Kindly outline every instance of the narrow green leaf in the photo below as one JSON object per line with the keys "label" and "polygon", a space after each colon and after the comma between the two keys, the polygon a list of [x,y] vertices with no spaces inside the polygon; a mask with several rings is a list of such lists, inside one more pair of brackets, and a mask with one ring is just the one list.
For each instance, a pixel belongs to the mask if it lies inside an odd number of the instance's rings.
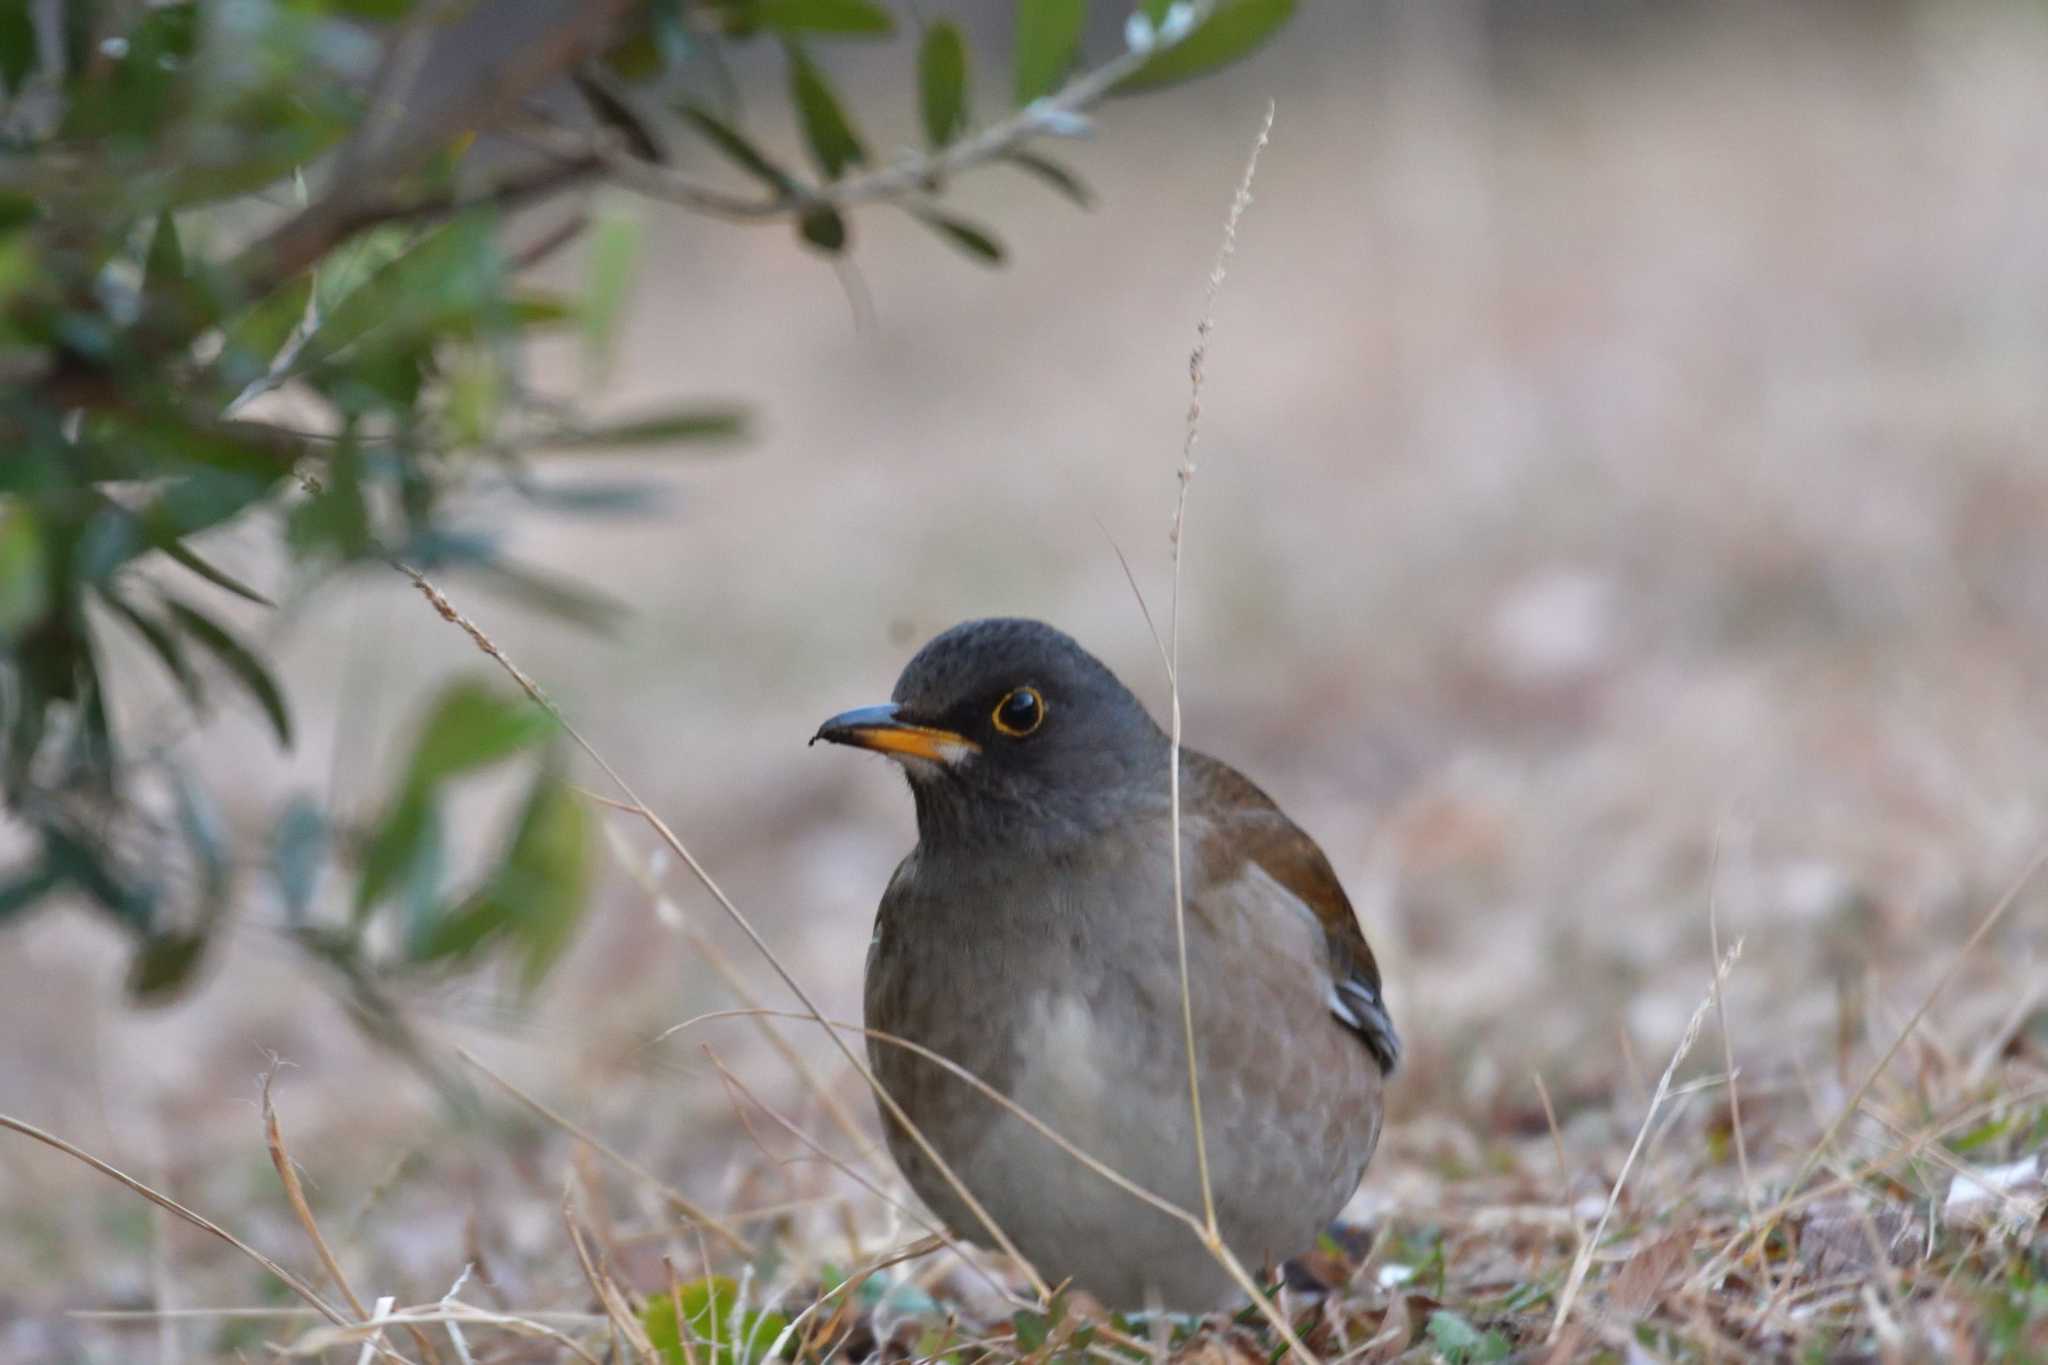
{"label": "narrow green leaf", "polygon": [[4,924],[10,917],[28,909],[58,888],[64,880],[60,874],[46,866],[39,865],[9,875],[0,880],[0,924]]}
{"label": "narrow green leaf", "polygon": [[205,560],[181,541],[171,540],[159,546],[170,559],[209,582],[251,602],[274,609],[277,604],[263,594]]}
{"label": "narrow green leaf", "polygon": [[584,364],[592,378],[601,378],[609,369],[622,319],[631,297],[642,254],[645,227],[637,205],[623,195],[607,195],[601,200],[588,234],[582,307]]}
{"label": "narrow green leaf", "polygon": [[985,230],[967,221],[927,207],[918,207],[910,210],[913,216],[967,254],[987,264],[996,265],[1005,261],[1005,251],[999,242]]}
{"label": "narrow green leaf", "polygon": [[144,294],[154,298],[170,290],[181,288],[186,280],[185,262],[173,215],[167,209],[159,214],[145,258],[143,288]]}
{"label": "narrow green leaf", "polygon": [[1201,75],[1244,57],[1269,39],[1293,14],[1296,0],[1218,0],[1209,17],[1185,37],[1163,49],[1115,87],[1114,94],[1124,94],[1159,88]]}
{"label": "narrow green leaf", "polygon": [[0,500],[0,642],[9,642],[44,617],[49,605],[48,570],[42,537],[32,508],[11,498]]}
{"label": "narrow green leaf", "polygon": [[273,830],[271,843],[272,867],[289,921],[296,925],[304,922],[313,899],[329,844],[327,819],[319,806],[304,795],[291,798]]}
{"label": "narrow green leaf", "polygon": [[24,83],[37,64],[37,42],[31,0],[0,0],[0,88],[10,97],[18,95]]}
{"label": "narrow green leaf", "polygon": [[677,112],[730,160],[744,170],[780,192],[788,192],[794,188],[793,178],[773,162],[725,120],[695,104],[683,104]]}
{"label": "narrow green leaf", "polygon": [[595,118],[619,133],[635,156],[654,163],[665,163],[668,159],[663,146],[651,127],[623,96],[611,89],[602,81],[580,73],[571,76],[576,88]]}
{"label": "narrow green leaf", "polygon": [[848,166],[866,162],[866,152],[824,75],[795,41],[784,41],[789,64],[791,97],[796,107],[812,159],[827,179],[838,179]]}
{"label": "narrow green leaf", "polygon": [[204,706],[204,692],[199,678],[192,670],[174,633],[169,627],[147,615],[118,593],[110,582],[100,585],[101,599],[143,639],[176,681],[194,710]]}
{"label": "narrow green leaf", "polygon": [[126,981],[126,989],[131,1000],[140,1005],[160,1005],[173,1000],[189,982],[203,959],[210,936],[204,933],[178,932],[151,936],[144,941],[131,961]]}
{"label": "narrow green leaf", "polygon": [[1017,0],[1014,66],[1014,100],[1021,107],[1058,89],[1065,81],[1076,60],[1087,18],[1088,0]]}
{"label": "narrow green leaf", "polygon": [[533,746],[554,731],[555,723],[548,713],[525,697],[502,696],[478,683],[463,681],[444,689],[427,715],[407,769],[406,788],[419,794],[445,780],[492,764]]}
{"label": "narrow green leaf", "polygon": [[293,550],[306,557],[329,556],[344,561],[366,556],[375,544],[369,509],[362,484],[362,457],[351,436],[333,450],[317,488],[292,508],[287,518],[287,536]]}
{"label": "narrow green leaf", "polygon": [[476,314],[496,303],[503,269],[493,214],[474,211],[428,233],[327,309],[319,327],[307,340],[293,367],[302,371],[326,361],[373,332],[388,342],[425,340],[450,327],[471,322]]}
{"label": "narrow green leaf", "polygon": [[755,0],[751,7],[754,19],[762,26],[787,33],[806,32],[839,36],[886,36],[894,31],[894,19],[887,9],[868,0]]}
{"label": "narrow green leaf", "polygon": [[185,771],[174,767],[170,769],[171,785],[180,828],[193,855],[194,863],[201,879],[199,907],[209,922],[224,911],[232,868],[227,831],[220,809],[210,794]]}
{"label": "narrow green leaf", "polygon": [[270,293],[226,326],[224,349],[218,362],[228,383],[237,389],[264,377],[294,331],[305,318],[315,279],[309,271]]}
{"label": "narrow green leaf", "polygon": [[746,415],[743,410],[727,407],[695,407],[640,416],[548,437],[546,447],[553,450],[615,449],[629,447],[735,439],[745,434]]}
{"label": "narrow green leaf", "polygon": [[1045,183],[1083,209],[1093,208],[1095,200],[1092,191],[1071,171],[1050,159],[1029,151],[1015,150],[1004,155],[1002,159]]}
{"label": "narrow green leaf", "polygon": [[[438,883],[441,860],[440,820],[430,792],[408,789],[377,825],[364,852],[354,905],[356,923],[361,924],[372,910],[396,888],[411,888],[408,900],[430,902]],[[416,917],[408,916],[409,927]]]}
{"label": "narrow green leaf", "polygon": [[804,241],[830,254],[836,254],[845,248],[848,238],[848,232],[844,219],[836,209],[827,204],[816,204],[805,210],[798,222],[800,236]]}
{"label": "narrow green leaf", "polygon": [[584,907],[589,876],[588,811],[558,776],[544,771],[536,783],[515,835],[501,874],[501,897],[516,908],[509,929],[521,948],[521,981],[525,990],[534,988],[569,944]]}
{"label": "narrow green leaf", "polygon": [[206,616],[178,601],[170,600],[167,607],[183,631],[214,654],[258,701],[283,747],[290,748],[292,743],[291,722],[283,694],[267,669],[246,647],[224,628]]}
{"label": "narrow green leaf", "polygon": [[938,20],[927,27],[920,48],[918,62],[919,91],[922,120],[928,144],[936,150],[953,141],[967,127],[967,50],[959,28],[948,20]]}

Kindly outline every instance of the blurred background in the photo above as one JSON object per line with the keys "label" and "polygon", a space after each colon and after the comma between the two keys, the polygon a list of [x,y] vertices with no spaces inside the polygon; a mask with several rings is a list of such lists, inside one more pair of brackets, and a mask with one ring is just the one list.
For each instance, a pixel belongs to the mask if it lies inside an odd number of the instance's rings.
{"label": "blurred background", "polygon": [[[732,397],[754,407],[755,438],[727,454],[614,461],[661,487],[658,507],[615,519],[521,513],[515,551],[629,600],[633,613],[610,637],[541,619],[453,575],[442,584],[659,811],[832,1015],[854,1019],[874,903],[914,834],[910,804],[890,764],[803,743],[826,714],[883,698],[917,644],[965,617],[1024,613],[1068,629],[1160,710],[1164,677],[1116,548],[1162,618],[1191,343],[1228,201],[1269,98],[1278,116],[1215,315],[1185,545],[1182,657],[1188,741],[1245,769],[1323,843],[1358,906],[1409,1050],[1385,1143],[1355,1210],[1367,1222],[1429,1207],[1456,1163],[1484,1165],[1490,1134],[1544,1131],[1531,1072],[1544,1076],[1564,1122],[1627,1128],[1711,978],[1710,925],[1746,946],[1727,988],[1734,1048],[1760,1099],[1824,1109],[1863,1030],[1890,1030],[2048,830],[2048,13],[2037,4],[1561,4],[1383,0],[1309,6],[1256,58],[1210,81],[1104,109],[1097,138],[1056,148],[1100,193],[1089,214],[1000,169],[964,181],[958,203],[1005,230],[1007,267],[977,269],[900,215],[864,214],[843,268],[765,232],[641,205],[648,245],[603,402]],[[413,1068],[371,1044],[301,957],[249,920],[201,990],[156,1011],[122,1003],[123,940],[82,911],[33,919],[0,952],[0,1107],[65,1135],[273,1249],[294,1244],[253,1103],[273,1051],[284,1126],[330,1228],[402,1298],[434,1299],[481,1251],[514,1302],[572,1298],[578,1274],[559,1252],[560,1152],[519,1122],[461,1123]],[[436,1043],[457,1043],[714,1208],[860,1194],[753,1116],[705,1048],[765,1102],[821,1131],[816,1102],[744,1019],[671,1027],[737,1002],[691,934],[722,948],[768,1005],[793,1004],[717,908],[631,816],[611,815],[585,932],[530,1006],[476,982],[407,1002]],[[383,791],[428,693],[488,664],[396,576],[368,570],[312,602],[272,642],[298,703],[299,745],[281,761],[250,717],[223,716],[196,756],[253,832],[293,793]],[[15,1142],[0,1144],[0,1333],[5,1359],[131,1358],[159,1333],[61,1317],[59,1309],[250,1302],[252,1276],[80,1166]],[[2035,892],[1932,1022],[1930,1037],[2039,1002],[2044,924]],[[836,71],[850,99],[881,107],[908,59],[899,43],[851,51]],[[873,1249],[886,1211],[820,1201],[792,1216]],[[867,1122],[865,1096],[809,1028],[782,1030]],[[958,5],[976,45],[1001,49],[1005,7]],[[230,571],[262,572],[231,529],[208,544]],[[786,137],[762,98],[763,141]]]}

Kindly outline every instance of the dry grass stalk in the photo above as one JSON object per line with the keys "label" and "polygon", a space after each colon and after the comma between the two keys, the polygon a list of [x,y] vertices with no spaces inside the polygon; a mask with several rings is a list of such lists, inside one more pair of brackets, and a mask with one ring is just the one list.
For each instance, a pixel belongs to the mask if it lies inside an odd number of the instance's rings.
{"label": "dry grass stalk", "polygon": [[[108,1177],[161,1208],[222,1241],[255,1262],[336,1327],[351,1328],[353,1324],[303,1280],[216,1223],[69,1142],[34,1125],[0,1113],[0,1126],[57,1150]],[[405,1360],[388,1348],[379,1346],[379,1354],[394,1360]]]}
{"label": "dry grass stalk", "polygon": [[1695,1043],[1707,1013],[1723,989],[1728,973],[1740,956],[1743,942],[1739,939],[1717,963],[1707,997],[1696,1007],[1659,1081],[1633,1143],[1614,1182],[1593,1232],[1581,1245],[1573,1260],[1552,1324],[1549,1339],[1555,1343],[1565,1326],[1596,1252],[1636,1160],[1643,1151],[1654,1121],[1669,1095],[1674,1074]]}
{"label": "dry grass stalk", "polygon": [[[286,1148],[273,1098],[273,1084],[281,1060],[273,1056],[271,1065],[262,1078],[261,1108],[268,1151],[294,1213],[331,1280],[347,1301],[358,1319],[369,1320],[372,1315],[365,1309],[321,1231],[304,1193],[297,1169]],[[427,1365],[439,1365],[440,1357],[422,1331],[415,1327],[408,1330]],[[384,1302],[378,1313],[388,1313],[392,1303]]]}
{"label": "dry grass stalk", "polygon": [[1186,417],[1182,460],[1177,472],[1177,496],[1170,534],[1172,575],[1167,667],[1170,693],[1169,789],[1175,926],[1185,1051],[1206,1239],[1213,1246],[1219,1240],[1204,1129],[1187,958],[1180,771],[1183,730],[1179,661],[1181,592],[1185,518],[1194,473],[1208,341],[1213,330],[1215,304],[1235,250],[1240,221],[1251,200],[1250,192],[1260,155],[1268,143],[1275,116],[1275,106],[1270,100],[1226,217],[1222,242],[1209,277],[1205,302],[1189,364],[1191,395]]}
{"label": "dry grass stalk", "polygon": [[482,1061],[466,1048],[456,1046],[457,1055],[508,1094],[545,1120],[660,1192],[675,1209],[697,1226],[707,1228],[742,1258],[750,1258],[754,1253],[751,1245],[721,1218],[710,1212],[639,1163],[612,1147],[594,1134],[526,1092]]}

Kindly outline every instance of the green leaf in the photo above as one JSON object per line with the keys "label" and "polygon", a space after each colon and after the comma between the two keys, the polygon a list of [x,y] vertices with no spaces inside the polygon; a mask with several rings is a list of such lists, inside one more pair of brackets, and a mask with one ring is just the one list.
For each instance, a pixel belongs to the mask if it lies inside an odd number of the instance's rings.
{"label": "green leaf", "polygon": [[101,584],[100,592],[103,601],[145,641],[177,682],[191,705],[196,709],[204,706],[204,692],[199,678],[191,669],[173,631],[143,612],[118,593],[112,584]]}
{"label": "green leaf", "polygon": [[239,389],[264,376],[305,316],[314,288],[314,278],[310,271],[276,289],[227,325],[219,364],[229,385]]}
{"label": "green leaf", "polygon": [[678,113],[732,162],[779,192],[789,192],[795,189],[795,181],[726,121],[697,105],[686,104],[679,107]]}
{"label": "green leaf", "polygon": [[836,254],[845,248],[848,238],[848,232],[844,219],[836,209],[827,204],[816,204],[805,210],[798,222],[799,233],[804,241],[830,254]]}
{"label": "green leaf", "polygon": [[1431,1313],[1427,1326],[1427,1333],[1438,1352],[1449,1365],[1486,1365],[1506,1359],[1511,1352],[1511,1345],[1502,1334],[1492,1331],[1482,1333],[1461,1316],[1449,1310],[1441,1309]]}
{"label": "green leaf", "polygon": [[300,555],[309,559],[326,552],[344,561],[365,556],[375,544],[361,477],[362,457],[351,439],[347,439],[331,454],[319,485],[287,515],[287,532],[290,545]]}
{"label": "green leaf", "polygon": [[556,730],[551,715],[524,696],[503,696],[476,682],[462,681],[443,689],[427,716],[407,768],[406,789],[412,793],[424,793],[442,781],[488,766],[534,746]]}
{"label": "green leaf", "polygon": [[386,344],[428,339],[449,328],[468,323],[495,303],[503,270],[492,213],[475,211],[426,234],[408,250],[383,266],[326,312],[319,328],[308,338],[293,368],[311,369],[373,333]]}
{"label": "green leaf", "polygon": [[31,9],[33,0],[0,0],[0,88],[10,97],[18,95],[24,83],[37,64],[37,41]]}
{"label": "green leaf", "polygon": [[582,302],[584,360],[587,372],[594,379],[606,374],[614,354],[620,323],[632,294],[642,252],[645,228],[636,204],[622,195],[606,195],[600,203],[589,231]]}
{"label": "green leaf", "polygon": [[746,417],[743,410],[727,407],[692,407],[669,412],[649,414],[548,437],[545,443],[546,449],[571,451],[674,444],[684,442],[737,439],[745,434]]}
{"label": "green leaf", "polygon": [[1017,1311],[1013,1316],[1013,1333],[1018,1347],[1026,1354],[1038,1352],[1046,1343],[1051,1326],[1045,1314],[1029,1309]]}
{"label": "green leaf", "polygon": [[1014,101],[1021,107],[1058,89],[1064,83],[1076,60],[1087,18],[1088,0],[1017,0],[1014,66]]}
{"label": "green leaf", "polygon": [[10,499],[0,499],[0,642],[10,642],[44,617],[49,605],[48,569],[41,535],[33,511],[26,504]]}
{"label": "green leaf", "polygon": [[[699,1365],[760,1365],[789,1323],[782,1313],[749,1308],[739,1312],[734,1322],[738,1298],[737,1286],[728,1277],[712,1276],[680,1285],[671,1292],[650,1295],[641,1323],[666,1365],[682,1365],[693,1358]],[[689,1333],[689,1345],[684,1345],[683,1330]]]}
{"label": "green leaf", "polygon": [[185,262],[173,215],[166,209],[159,214],[145,258],[143,289],[145,294],[153,297],[183,286],[186,280]]}
{"label": "green leaf", "polygon": [[289,714],[282,692],[264,665],[239,641],[223,627],[197,611],[176,600],[171,600],[166,605],[182,630],[213,653],[258,701],[283,747],[291,748],[292,734]]}
{"label": "green leaf", "polygon": [[665,163],[669,158],[653,130],[626,98],[608,87],[603,81],[579,73],[572,76],[574,84],[594,116],[601,122],[618,132],[634,155],[649,162]]}
{"label": "green leaf", "polygon": [[866,162],[866,152],[825,77],[796,42],[784,42],[789,64],[791,94],[812,159],[827,179],[838,179],[848,166]]}
{"label": "green leaf", "polygon": [[38,865],[0,879],[0,924],[4,924],[7,919],[31,907],[38,901],[58,889],[63,881],[61,874],[44,865]]}
{"label": "green leaf", "polygon": [[303,924],[311,905],[329,844],[327,819],[319,806],[304,795],[291,798],[274,828],[271,841],[272,867],[290,923]]}
{"label": "green leaf", "polygon": [[170,774],[178,820],[201,880],[199,907],[209,921],[224,911],[232,871],[227,831],[219,808],[209,793],[181,769],[171,768]]}
{"label": "green leaf", "polygon": [[1114,94],[1125,94],[1162,87],[1195,77],[1239,59],[1263,44],[1293,15],[1296,0],[1218,0],[1209,17],[1190,34],[1161,51],[1115,87]]}
{"label": "green leaf", "polygon": [[1004,155],[1003,160],[1047,184],[1082,209],[1092,208],[1095,202],[1093,193],[1079,178],[1066,168],[1046,157],[1024,150],[1014,150]]}
{"label": "green leaf", "polygon": [[492,898],[509,906],[508,930],[521,948],[521,979],[523,988],[533,990],[570,942],[585,904],[589,872],[589,835],[587,811],[565,782],[551,772],[542,772],[522,815]]}
{"label": "green leaf", "polygon": [[204,559],[180,540],[168,540],[158,547],[175,562],[209,582],[251,602],[274,609],[276,605],[274,601]]}
{"label": "green leaf", "polygon": [[175,998],[188,983],[203,959],[210,936],[204,933],[178,932],[147,937],[131,961],[126,981],[126,988],[131,1000],[140,1005],[164,1004]]}
{"label": "green leaf", "polygon": [[894,31],[894,19],[888,10],[868,0],[756,0],[750,7],[754,20],[765,27],[788,33],[805,32],[843,36],[886,36]]}
{"label": "green leaf", "polygon": [[985,230],[969,222],[928,207],[919,206],[910,209],[912,215],[964,252],[987,264],[1002,264],[1006,252],[999,242]]}
{"label": "green leaf", "polygon": [[936,150],[953,141],[967,127],[967,51],[959,28],[948,20],[938,20],[927,27],[919,49],[918,70],[921,117],[928,144]]}
{"label": "green leaf", "polygon": [[412,901],[430,900],[438,886],[441,844],[439,818],[430,793],[408,788],[377,825],[365,849],[353,907],[358,925],[395,887],[412,887]]}

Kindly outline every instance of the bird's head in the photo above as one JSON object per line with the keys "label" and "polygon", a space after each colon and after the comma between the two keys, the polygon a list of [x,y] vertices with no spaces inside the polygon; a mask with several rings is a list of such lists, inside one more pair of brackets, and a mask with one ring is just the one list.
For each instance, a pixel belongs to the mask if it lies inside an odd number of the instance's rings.
{"label": "bird's head", "polygon": [[1165,794],[1167,740],[1140,702],[1107,668],[1061,631],[1031,619],[997,618],[967,622],[934,637],[905,665],[888,703],[844,712],[826,721],[813,738],[880,751],[902,763],[916,796],[921,843],[1051,840],[1111,824],[1138,803],[1156,804]]}

